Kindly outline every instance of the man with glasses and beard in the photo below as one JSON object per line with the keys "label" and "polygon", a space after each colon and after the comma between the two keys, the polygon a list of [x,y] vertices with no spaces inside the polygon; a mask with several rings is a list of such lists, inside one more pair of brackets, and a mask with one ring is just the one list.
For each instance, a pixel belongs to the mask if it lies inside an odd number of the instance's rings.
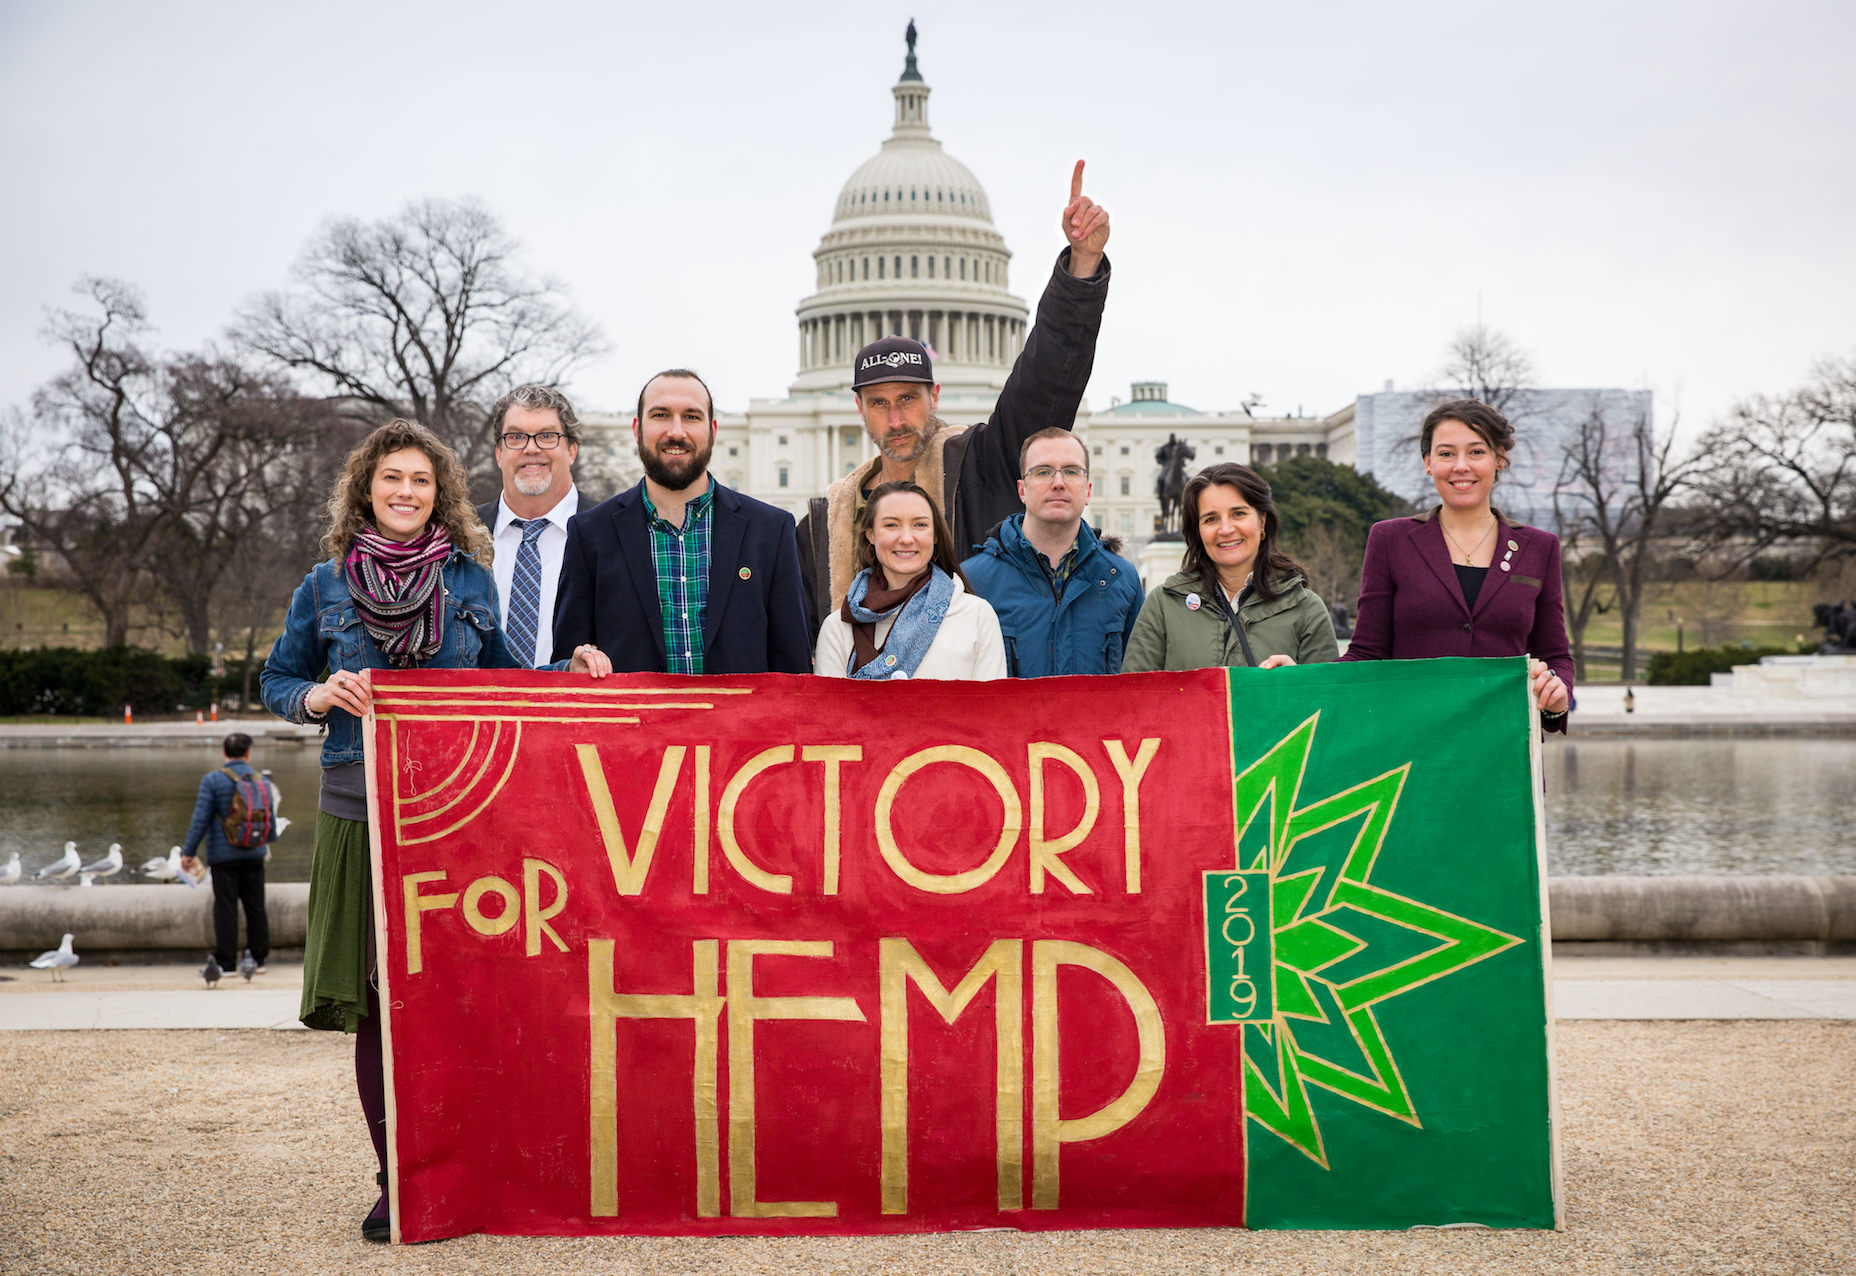
{"label": "man with glasses and beard", "polygon": [[502,396],[492,408],[490,424],[496,442],[494,458],[504,478],[500,498],[477,507],[478,516],[491,533],[494,547],[493,572],[509,651],[528,668],[548,662],[553,646],[552,621],[568,524],[579,510],[580,498],[572,473],[581,441],[577,418],[566,396],[546,385],[524,385]]}
{"label": "man with glasses and beard", "polygon": [[[638,485],[575,517],[568,527],[553,632],[555,662],[569,660],[583,644],[599,648],[614,671],[693,674],[810,673],[810,643],[801,591],[793,520],[786,512],[723,487],[707,472],[717,428],[710,391],[693,371],[673,368],[651,378],[640,393],[632,429],[645,475]],[[605,662],[588,659],[597,676]]]}
{"label": "man with glasses and beard", "polygon": [[1084,162],[1077,161],[1061,226],[1069,245],[1060,254],[1023,347],[987,421],[971,426],[949,426],[936,415],[939,387],[934,378],[930,352],[921,342],[899,335],[883,337],[860,350],[852,372],[857,411],[880,455],[831,485],[825,496],[812,499],[797,531],[812,632],[841,607],[855,573],[853,527],[870,490],[883,483],[910,479],[929,493],[952,530],[957,559],[977,550],[1000,521],[1025,509],[1018,494],[1021,449],[1028,438],[1045,428],[1071,429],[1090,376],[1111,270],[1104,253],[1109,233],[1109,213],[1082,194]]}

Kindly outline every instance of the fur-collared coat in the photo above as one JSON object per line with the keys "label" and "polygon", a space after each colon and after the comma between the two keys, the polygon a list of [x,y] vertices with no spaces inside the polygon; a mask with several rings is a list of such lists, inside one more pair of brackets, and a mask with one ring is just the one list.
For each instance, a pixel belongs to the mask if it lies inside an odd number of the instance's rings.
{"label": "fur-collared coat", "polygon": [[[1090,375],[1112,268],[1106,257],[1093,277],[1079,280],[1068,271],[1069,248],[1059,256],[1023,348],[988,420],[973,426],[939,425],[916,469],[913,480],[935,499],[954,534],[954,558],[962,560],[980,548],[993,526],[1024,508],[1017,494],[1020,449],[1026,438],[1048,427],[1071,429]],[[880,457],[834,482],[823,497],[813,498],[798,526],[798,549],[812,631],[815,637],[823,619],[840,608],[856,570],[852,561],[852,531],[862,491],[881,469]]]}

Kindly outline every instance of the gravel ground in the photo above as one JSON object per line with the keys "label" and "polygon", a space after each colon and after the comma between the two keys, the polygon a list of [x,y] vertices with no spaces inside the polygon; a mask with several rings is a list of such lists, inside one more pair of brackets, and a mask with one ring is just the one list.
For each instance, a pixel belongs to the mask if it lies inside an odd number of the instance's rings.
{"label": "gravel ground", "polygon": [[1839,1022],[1563,1023],[1558,1029],[1568,1221],[1564,1232],[1250,1233],[1229,1230],[974,1234],[897,1238],[535,1240],[478,1236],[399,1250],[360,1242],[357,1223],[372,1200],[372,1163],[352,1093],[349,1042],[332,1034],[265,1032],[13,1032],[0,1037],[0,1272],[42,1274],[411,1271],[486,1273],[828,1272],[1203,1273],[1569,1272],[1846,1273],[1856,1270],[1856,1024]]}

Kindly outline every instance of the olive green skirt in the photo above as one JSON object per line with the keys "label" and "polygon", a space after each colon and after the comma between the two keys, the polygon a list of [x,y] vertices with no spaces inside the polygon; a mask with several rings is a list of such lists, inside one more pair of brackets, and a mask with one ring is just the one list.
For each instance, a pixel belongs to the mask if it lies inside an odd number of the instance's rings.
{"label": "olive green skirt", "polygon": [[368,824],[318,812],[308,904],[303,989],[299,1019],[308,1028],[354,1033],[365,1016],[371,963],[371,868]]}

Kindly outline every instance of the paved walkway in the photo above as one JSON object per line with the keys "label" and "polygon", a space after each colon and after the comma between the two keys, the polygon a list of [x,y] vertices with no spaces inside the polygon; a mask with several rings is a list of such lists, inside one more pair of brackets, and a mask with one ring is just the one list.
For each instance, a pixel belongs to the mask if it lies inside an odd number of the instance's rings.
{"label": "paved walkway", "polygon": [[[1856,1020],[1856,958],[1715,958],[1647,957],[1561,960],[1555,966],[1554,1009],[1559,1020]],[[0,1030],[117,1029],[296,1029],[301,987],[301,966],[276,966],[249,984],[234,976],[207,991],[192,966],[118,967],[72,970],[63,984],[51,983],[48,972],[24,971],[0,986]]]}
{"label": "paved walkway", "polygon": [[1632,685],[1633,712],[1624,711],[1624,686],[1613,683],[1590,683],[1577,688],[1578,707],[1570,724],[1572,736],[1642,736],[1812,734],[1856,734],[1856,698],[1759,695],[1712,687]]}

